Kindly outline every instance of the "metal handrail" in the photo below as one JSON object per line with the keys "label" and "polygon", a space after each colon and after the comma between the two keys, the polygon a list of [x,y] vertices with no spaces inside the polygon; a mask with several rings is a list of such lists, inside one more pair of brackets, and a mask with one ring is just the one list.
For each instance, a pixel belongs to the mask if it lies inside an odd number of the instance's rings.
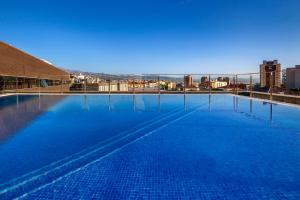
{"label": "metal handrail", "polygon": [[[154,73],[108,74],[100,74],[99,77],[105,84],[108,80],[108,92],[106,86],[102,91],[94,89],[100,85],[92,85],[85,79],[83,87],[76,87],[73,91],[69,91],[71,82],[70,81],[65,81],[66,78],[70,78],[70,75],[63,76],[57,75],[53,75],[53,79],[47,79],[51,83],[45,87],[39,82],[44,78],[42,77],[26,77],[20,76],[16,77],[5,74],[6,75],[0,75],[0,88],[1,92],[30,92],[29,89],[39,93],[45,92],[48,88],[52,93],[58,92],[63,93],[68,92],[101,93],[108,93],[110,94],[115,92],[122,93],[155,93],[159,94],[166,93],[181,93],[185,94],[190,93],[208,93],[223,92],[221,91],[216,91],[214,88],[219,86],[212,86],[212,80],[218,77],[229,77],[231,84],[221,87],[224,92],[239,94],[242,92],[249,92],[249,96],[252,97],[254,91],[264,91],[262,90],[257,90],[255,86],[258,82],[253,81],[258,79],[258,77],[254,79],[253,77],[259,75],[259,72],[253,72],[249,73],[183,73]],[[193,81],[200,85],[189,89],[184,83],[184,77],[187,75],[196,76]],[[175,88],[167,90],[167,84],[164,88],[160,86],[161,81],[169,82],[173,82],[173,84],[181,84],[179,91],[179,87],[171,86]],[[137,84],[145,84],[149,81],[157,81],[156,85],[154,86],[140,88],[136,85],[138,80],[142,82]],[[121,91],[120,84],[124,83],[131,84],[127,86],[128,91]],[[200,84],[200,76],[206,76],[208,79],[205,84]],[[37,84],[32,84],[31,87],[27,87],[27,84],[30,84],[30,81],[34,81],[35,78]],[[110,86],[115,83],[116,79],[119,85],[115,88]],[[91,74],[91,77],[97,77],[97,73],[96,75]],[[53,80],[59,76],[59,80]],[[271,91],[269,93],[271,99],[272,97]],[[5,77],[6,78],[1,80],[1,77]],[[125,85],[125,90],[127,90]]]}

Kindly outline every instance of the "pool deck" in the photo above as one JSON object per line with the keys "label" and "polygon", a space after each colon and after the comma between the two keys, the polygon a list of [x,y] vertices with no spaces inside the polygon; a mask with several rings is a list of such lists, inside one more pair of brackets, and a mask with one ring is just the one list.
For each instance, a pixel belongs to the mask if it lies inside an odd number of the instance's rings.
{"label": "pool deck", "polygon": [[[299,135],[291,131],[289,135],[275,127],[270,131],[270,124],[261,121],[239,112],[229,115],[225,112],[204,112],[193,112],[176,121],[172,122],[161,128],[127,144],[101,158],[63,176],[22,196],[23,199],[161,199],[293,199],[300,199],[300,185],[299,176],[300,172],[299,157],[300,148]],[[241,119],[246,118],[245,123],[239,123]],[[204,119],[209,115],[209,120]]]}

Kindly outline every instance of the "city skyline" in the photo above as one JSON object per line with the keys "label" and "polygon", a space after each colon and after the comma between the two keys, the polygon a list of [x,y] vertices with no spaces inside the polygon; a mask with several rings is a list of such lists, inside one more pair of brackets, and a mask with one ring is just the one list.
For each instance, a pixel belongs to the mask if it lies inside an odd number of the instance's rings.
{"label": "city skyline", "polygon": [[58,1],[42,3],[35,1],[17,2],[11,1],[2,3],[0,21],[1,26],[0,40],[31,54],[48,61],[61,68],[94,72],[117,73],[211,73],[231,73],[258,72],[257,66],[264,60],[271,60],[278,59],[284,68],[291,67],[299,63],[298,56],[300,49],[299,29],[300,17],[299,11],[300,3],[294,0],[284,1],[275,0],[251,1],[229,1],[217,0],[208,2],[187,0],[189,1],[127,1],[101,2],[91,1],[83,3],[75,1],[60,5]]}

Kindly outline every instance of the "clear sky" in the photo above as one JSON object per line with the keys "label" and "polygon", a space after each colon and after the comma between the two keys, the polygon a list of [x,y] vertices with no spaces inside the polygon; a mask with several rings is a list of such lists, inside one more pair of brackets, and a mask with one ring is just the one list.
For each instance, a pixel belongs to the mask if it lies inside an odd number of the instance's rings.
{"label": "clear sky", "polygon": [[300,63],[300,0],[153,0],[126,0],[70,1],[66,0],[32,1],[0,0],[0,40],[10,44],[40,58],[46,59],[55,65],[63,68],[97,72],[120,73],[207,73],[256,72],[263,59],[278,59],[282,64],[284,68]]}

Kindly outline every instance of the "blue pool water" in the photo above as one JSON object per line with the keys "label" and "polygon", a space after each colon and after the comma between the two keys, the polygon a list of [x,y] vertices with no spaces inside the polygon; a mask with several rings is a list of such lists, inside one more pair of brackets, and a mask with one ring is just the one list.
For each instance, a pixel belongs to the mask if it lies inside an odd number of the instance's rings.
{"label": "blue pool water", "polygon": [[92,199],[138,199],[142,198],[161,199],[300,199],[300,109],[296,107],[274,104],[247,98],[228,95],[196,95],[86,95],[43,95],[39,96],[29,95],[8,96],[0,99],[0,200],[21,197],[27,199]]}

